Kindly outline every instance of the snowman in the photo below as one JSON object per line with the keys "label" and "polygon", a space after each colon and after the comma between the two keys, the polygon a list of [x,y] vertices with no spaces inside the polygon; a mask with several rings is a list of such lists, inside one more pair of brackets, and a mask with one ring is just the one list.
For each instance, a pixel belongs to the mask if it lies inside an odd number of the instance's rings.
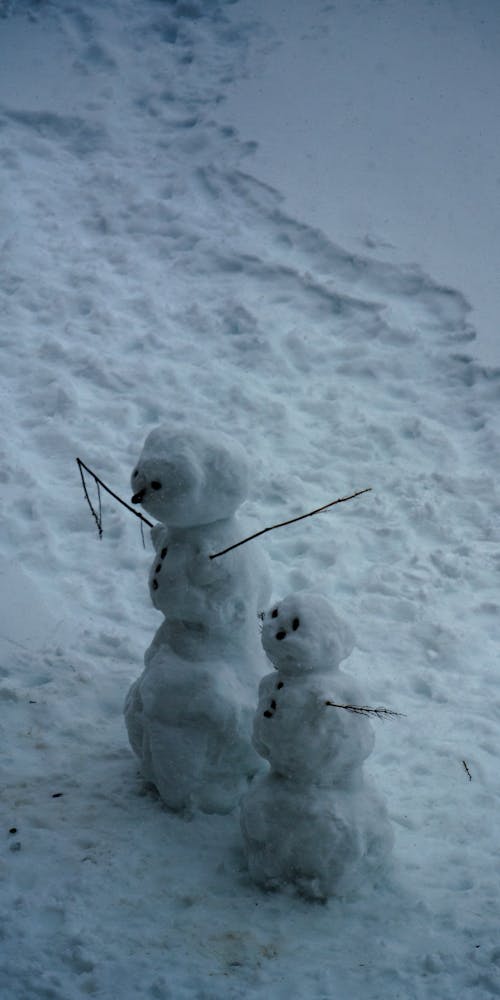
{"label": "snowman", "polygon": [[363,776],[362,765],[374,747],[374,736],[368,717],[328,704],[362,706],[361,695],[354,681],[338,666],[352,651],[354,640],[351,632],[322,595],[300,591],[277,603],[263,618],[262,644],[276,671],[262,678],[253,729],[253,743],[259,754],[269,762],[271,770],[255,779],[241,802],[241,826],[250,875],[262,887],[275,888],[291,885],[310,898],[323,899],[349,891],[382,862],[393,841],[384,806]]}
{"label": "snowman", "polygon": [[227,435],[202,430],[190,431],[159,427],[149,434],[132,475],[133,501],[158,520],[151,530],[155,554],[148,579],[152,603],[165,617],[145,655],[145,670],[129,690],[125,704],[125,718],[131,746],[139,758],[144,778],[156,787],[165,803],[175,811],[199,809],[209,812],[228,812],[234,808],[250,777],[261,767],[250,738],[256,688],[266,666],[259,640],[258,612],[269,600],[269,574],[259,546],[241,547],[214,560],[209,557],[242,537],[236,513],[248,491],[248,468],[244,449]]}

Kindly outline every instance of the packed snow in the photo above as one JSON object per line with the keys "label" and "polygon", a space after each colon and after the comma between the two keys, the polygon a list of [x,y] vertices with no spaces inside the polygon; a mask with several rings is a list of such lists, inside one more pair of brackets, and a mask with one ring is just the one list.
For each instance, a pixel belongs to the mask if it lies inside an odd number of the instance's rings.
{"label": "packed snow", "polygon": [[[488,1000],[500,994],[498,840],[500,499],[495,474],[498,456],[500,372],[477,362],[467,297],[421,269],[371,252],[354,252],[286,209],[281,193],[255,176],[253,136],[224,119],[224,97],[249,69],[253,46],[268,30],[251,2],[92,0],[5,0],[0,5],[1,248],[0,329],[3,413],[0,701],[2,705],[2,882],[0,994],[6,1000],[116,999],[203,1000],[306,997],[315,1000]],[[343,495],[371,487],[372,491],[240,547],[250,563],[260,543],[269,563],[273,603],[299,591],[319,592],[356,633],[356,644],[344,666],[365,706],[386,706],[402,715],[370,722],[376,743],[362,765],[366,784],[386,806],[395,844],[383,868],[351,893],[319,902],[253,883],[236,805],[229,813],[175,812],[147,786],[127,735],[122,705],[162,621],[148,594],[149,541],[143,546],[138,520],[101,489],[102,539],[95,529],[75,463],[77,455],[124,500],[145,439],[157,425],[230,438],[249,464],[249,490],[238,511],[243,537],[302,514]],[[256,633],[253,704],[245,677],[248,721],[258,709],[258,677],[268,671]],[[245,664],[226,662],[223,671],[235,693]],[[230,552],[219,559],[221,572],[234,572]],[[89,475],[89,496],[98,511],[99,497]],[[157,532],[185,530],[167,519]]]}
{"label": "packed snow", "polygon": [[133,501],[158,519],[150,531],[156,551],[150,574],[150,593],[153,605],[165,615],[146,653],[144,671],[131,687],[125,702],[125,717],[130,742],[141,762],[142,777],[153,784],[169,808],[179,811],[231,812],[237,805],[247,783],[259,769],[258,758],[251,744],[251,723],[256,690],[266,664],[258,639],[258,613],[270,595],[268,567],[257,545],[245,549],[241,545],[221,559],[222,548],[233,544],[240,533],[236,513],[248,491],[248,470],[245,453],[228,435],[160,427],[150,432],[132,476]]}
{"label": "packed snow", "polygon": [[254,748],[271,764],[270,770],[253,781],[241,800],[241,824],[249,870],[256,883],[268,889],[292,886],[308,898],[323,900],[334,894],[344,897],[380,869],[392,845],[392,835],[383,806],[373,789],[365,781],[361,765],[373,749],[373,734],[368,717],[370,709],[363,706],[361,694],[347,673],[339,669],[340,662],[351,653],[355,642],[352,633],[321,594],[303,592],[290,595],[264,615],[262,642],[275,671],[262,679],[253,729]]}

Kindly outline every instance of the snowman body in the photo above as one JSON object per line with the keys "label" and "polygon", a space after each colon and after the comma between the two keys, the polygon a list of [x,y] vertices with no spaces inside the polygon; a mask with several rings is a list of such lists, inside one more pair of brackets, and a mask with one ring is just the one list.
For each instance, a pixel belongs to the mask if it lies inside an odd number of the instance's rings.
{"label": "snowman body", "polygon": [[256,751],[270,763],[270,771],[256,778],[241,802],[241,825],[250,874],[256,882],[269,889],[291,884],[310,898],[326,899],[332,894],[348,892],[372,869],[378,867],[391,846],[392,838],[383,803],[364,778],[362,764],[374,747],[373,730],[367,717],[325,704],[329,700],[341,705],[362,705],[356,684],[338,666],[351,651],[354,640],[349,630],[321,595],[300,592],[282,601],[265,616],[262,637],[264,648],[275,666],[275,672],[264,677],[260,684],[258,708],[254,718],[253,740]]}
{"label": "snowman body", "polygon": [[214,560],[209,556],[242,538],[235,510],[245,497],[248,477],[244,452],[229,438],[204,432],[188,433],[159,428],[149,435],[132,477],[133,500],[160,520],[151,530],[155,554],[148,581],[153,604],[165,617],[145,655],[144,671],[128,692],[125,704],[125,718],[131,744],[140,761],[144,778],[156,786],[164,802],[173,810],[201,809],[208,812],[227,812],[234,808],[249,779],[261,766],[250,739],[255,692],[265,666],[258,636],[258,611],[269,598],[269,574],[259,547],[242,547]]}

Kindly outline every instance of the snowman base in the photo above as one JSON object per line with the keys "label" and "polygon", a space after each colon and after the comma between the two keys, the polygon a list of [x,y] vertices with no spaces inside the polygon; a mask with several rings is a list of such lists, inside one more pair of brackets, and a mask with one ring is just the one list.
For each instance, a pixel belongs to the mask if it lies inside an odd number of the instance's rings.
{"label": "snowman base", "polygon": [[197,809],[210,813],[229,813],[236,807],[251,778],[261,769],[262,764],[252,746],[249,737],[253,708],[248,694],[236,678],[231,664],[210,661],[194,662],[181,658],[170,649],[160,646],[149,656],[143,673],[132,685],[126,697],[124,712],[130,743],[140,761],[142,775],[145,781],[155,786],[163,802],[175,812],[190,812]]}
{"label": "snowman base", "polygon": [[324,901],[333,895],[343,896],[355,890],[382,865],[392,846],[392,833],[383,804],[374,792],[361,781],[341,787],[328,788],[299,783],[295,780],[271,772],[255,779],[241,803],[241,826],[250,877],[260,886],[267,889],[282,889],[289,886],[308,899]]}

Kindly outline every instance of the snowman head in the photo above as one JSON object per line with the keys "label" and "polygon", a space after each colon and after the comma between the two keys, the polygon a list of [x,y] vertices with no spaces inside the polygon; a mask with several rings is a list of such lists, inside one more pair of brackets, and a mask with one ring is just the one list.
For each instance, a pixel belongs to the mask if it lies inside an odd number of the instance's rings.
{"label": "snowman head", "polygon": [[140,456],[131,476],[133,494],[132,502],[141,504],[146,511],[163,523],[174,526],[191,526],[209,523],[231,516],[246,497],[248,485],[248,470],[245,451],[242,446],[225,434],[200,430],[194,431],[178,430],[162,426],[153,430],[147,437]]}
{"label": "snowman head", "polygon": [[331,604],[320,594],[307,591],[302,591],[292,594],[273,605],[263,618],[262,641],[264,649],[275,668],[286,674],[296,675],[337,669],[342,660],[348,657],[354,646],[354,637],[349,626],[337,616]]}

